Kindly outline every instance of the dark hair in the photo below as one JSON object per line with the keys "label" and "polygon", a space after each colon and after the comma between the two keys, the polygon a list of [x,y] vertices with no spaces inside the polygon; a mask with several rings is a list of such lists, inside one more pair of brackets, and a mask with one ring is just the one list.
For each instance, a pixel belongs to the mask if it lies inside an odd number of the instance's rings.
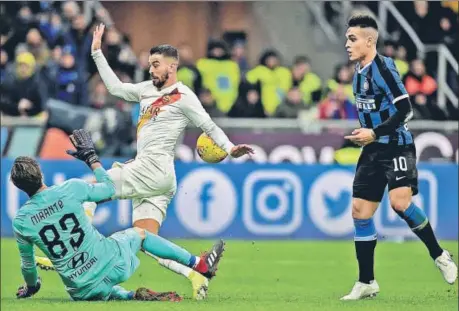
{"label": "dark hair", "polygon": [[166,45],[159,45],[154,47],[150,49],[150,55],[159,54],[167,57],[171,57],[177,60],[179,60],[179,56],[177,48],[176,48],[173,46],[165,44]]}
{"label": "dark hair", "polygon": [[21,190],[27,193],[29,197],[35,194],[39,190],[42,185],[42,178],[43,178],[41,170],[36,160],[30,157],[22,156],[15,159],[13,166],[11,170],[11,179],[14,185]]}
{"label": "dark hair", "polygon": [[296,56],[294,60],[294,64],[296,65],[299,64],[308,63],[308,64],[310,63],[310,59],[308,57],[304,55],[299,55],[301,56]]}
{"label": "dark hair", "polygon": [[365,28],[370,27],[376,29],[374,30],[378,30],[378,26],[376,21],[372,16],[368,15],[354,15],[349,19],[348,23],[348,27],[356,27]]}

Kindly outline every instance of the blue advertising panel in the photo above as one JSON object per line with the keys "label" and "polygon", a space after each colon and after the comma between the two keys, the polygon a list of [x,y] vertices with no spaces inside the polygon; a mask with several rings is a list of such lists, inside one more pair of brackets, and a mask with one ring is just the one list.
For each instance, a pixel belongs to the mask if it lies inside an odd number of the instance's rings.
{"label": "blue advertising panel", "polygon": [[[161,235],[168,238],[222,238],[245,239],[349,239],[353,237],[353,223],[351,215],[351,196],[354,167],[346,167],[331,165],[293,165],[289,164],[261,165],[251,163],[210,165],[193,163],[176,163],[176,170],[178,185],[176,194],[167,211],[167,217],[161,229]],[[419,169],[419,185],[420,193],[414,197],[415,203],[425,210],[439,238],[454,240],[458,238],[458,166],[454,164],[420,164]],[[19,207],[27,200],[26,195],[14,187],[9,180],[9,173],[12,163],[10,159],[2,159],[1,167],[1,236],[12,236],[11,221]],[[105,235],[127,228],[131,225],[131,203],[127,200],[118,200],[98,205],[93,224]],[[380,238],[410,238],[415,237],[405,223],[392,211],[386,194],[375,216],[375,224]],[[58,184],[69,178],[92,178],[91,172],[83,163],[76,161],[40,161],[47,185]],[[113,160],[103,160],[104,167],[110,167]]]}

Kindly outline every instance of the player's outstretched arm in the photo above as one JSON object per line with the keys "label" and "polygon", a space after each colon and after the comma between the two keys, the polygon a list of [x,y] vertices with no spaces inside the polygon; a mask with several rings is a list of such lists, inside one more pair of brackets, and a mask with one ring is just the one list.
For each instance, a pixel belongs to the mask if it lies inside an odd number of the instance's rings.
{"label": "player's outstretched arm", "polygon": [[68,150],[67,153],[80,160],[84,161],[94,172],[96,179],[96,184],[90,184],[83,181],[74,181],[74,186],[79,188],[74,190],[81,197],[82,201],[97,202],[110,199],[115,193],[115,186],[113,181],[100,163],[99,159],[95,151],[95,148],[89,133],[85,130],[81,129],[79,130],[75,130],[71,136],[70,134],[70,139],[76,150]]}
{"label": "player's outstretched arm", "polygon": [[215,143],[233,157],[237,158],[247,154],[254,154],[253,148],[248,145],[243,144],[235,146],[220,127],[216,125],[209,115],[205,110],[197,97],[193,94],[187,94],[183,104],[183,112],[195,126],[200,128],[210,137],[215,141]]}
{"label": "player's outstretched arm", "polygon": [[102,79],[110,94],[121,98],[127,101],[134,102],[140,101],[139,88],[139,84],[124,83],[120,81],[109,65],[101,50],[102,37],[104,32],[105,26],[104,24],[99,24],[96,28],[93,33],[93,39],[91,49],[91,54],[94,60],[97,67],[99,73]]}
{"label": "player's outstretched arm", "polygon": [[35,257],[33,245],[32,243],[22,236],[21,232],[24,230],[21,219],[16,218],[13,222],[13,228],[17,243],[20,255],[21,261],[21,270],[23,277],[25,281],[25,284],[19,287],[16,294],[17,298],[25,298],[33,296],[34,294],[38,292],[41,286],[41,281],[38,274],[35,262]]}

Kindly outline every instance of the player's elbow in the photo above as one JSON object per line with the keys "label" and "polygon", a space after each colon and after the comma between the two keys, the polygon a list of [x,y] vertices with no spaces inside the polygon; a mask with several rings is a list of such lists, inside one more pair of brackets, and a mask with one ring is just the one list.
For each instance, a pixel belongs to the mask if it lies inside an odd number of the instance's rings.
{"label": "player's elbow", "polygon": [[110,94],[117,97],[122,97],[123,95],[124,94],[122,89],[123,83],[119,82],[121,83],[118,83],[107,86],[107,89]]}

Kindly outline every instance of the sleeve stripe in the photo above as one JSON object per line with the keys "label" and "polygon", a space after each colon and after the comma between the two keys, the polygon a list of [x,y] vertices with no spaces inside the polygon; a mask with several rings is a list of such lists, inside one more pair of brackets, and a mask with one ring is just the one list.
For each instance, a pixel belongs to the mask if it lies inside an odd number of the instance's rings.
{"label": "sleeve stripe", "polygon": [[404,99],[409,97],[409,94],[404,94],[395,98],[394,99],[392,103],[394,104],[400,100]]}
{"label": "sleeve stripe", "polygon": [[383,61],[379,55],[375,57],[375,61],[381,76],[388,87],[394,98],[398,98],[400,96],[404,95],[402,91],[398,86],[396,81],[392,73],[385,63],[383,65]]}

